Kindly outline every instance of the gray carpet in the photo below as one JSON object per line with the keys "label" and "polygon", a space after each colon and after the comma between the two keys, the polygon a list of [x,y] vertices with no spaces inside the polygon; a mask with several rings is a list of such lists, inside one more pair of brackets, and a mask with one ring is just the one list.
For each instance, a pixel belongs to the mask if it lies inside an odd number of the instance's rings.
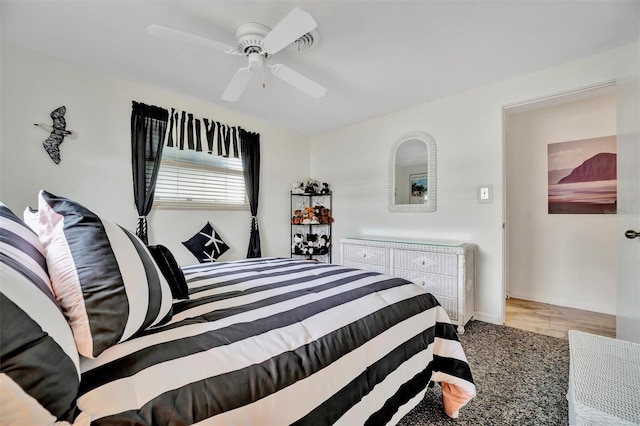
{"label": "gray carpet", "polygon": [[537,334],[525,331],[473,320],[465,327],[466,331],[460,338],[472,372],[478,394],[461,411],[458,419],[450,419],[444,413],[441,400],[441,391],[438,385],[428,391],[423,401],[403,418],[398,425],[420,425],[568,425],[568,407],[566,396],[568,385],[569,351],[567,340]]}

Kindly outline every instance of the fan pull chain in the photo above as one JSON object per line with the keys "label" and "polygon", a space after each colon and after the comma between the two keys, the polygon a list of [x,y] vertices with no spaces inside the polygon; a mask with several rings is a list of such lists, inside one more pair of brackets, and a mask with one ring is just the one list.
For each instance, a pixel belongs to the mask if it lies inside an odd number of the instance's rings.
{"label": "fan pull chain", "polygon": [[266,88],[265,74],[264,69],[264,65],[262,68],[262,81],[263,79],[262,86],[264,88]]}

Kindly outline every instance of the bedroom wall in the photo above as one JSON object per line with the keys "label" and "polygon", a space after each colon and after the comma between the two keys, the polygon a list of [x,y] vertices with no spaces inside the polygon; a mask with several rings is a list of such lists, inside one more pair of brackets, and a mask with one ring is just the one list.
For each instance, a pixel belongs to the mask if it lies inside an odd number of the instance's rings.
{"label": "bedroom wall", "polygon": [[616,134],[616,95],[610,94],[589,99],[507,115],[507,236],[508,260],[507,291],[511,297],[611,314],[616,314],[616,274],[617,216],[610,214],[547,214],[547,172],[548,168],[547,144],[585,139]]}
{"label": "bedroom wall", "polygon": [[[434,101],[311,138],[311,176],[331,183],[334,194],[334,239],[336,246],[340,238],[359,235],[375,235],[400,238],[462,240],[476,243],[479,247],[476,298],[477,319],[497,323],[503,323],[504,300],[503,277],[503,123],[502,110],[504,106],[597,84],[618,78],[637,47],[635,43],[611,51]],[[437,211],[433,213],[389,213],[387,206],[387,185],[389,152],[395,139],[407,131],[422,130],[432,135],[437,143],[437,178],[438,198]],[[492,204],[478,204],[476,197],[477,185],[492,184],[494,192]]]}
{"label": "bedroom wall", "polygon": [[[309,160],[309,137],[279,128],[262,121],[201,101],[146,84],[103,73],[3,42],[1,68],[0,199],[19,214],[28,206],[36,206],[38,190],[43,188],[55,194],[71,198],[127,228],[135,229],[137,214],[134,206],[131,165],[130,130],[131,100],[168,108],[173,107],[232,125],[238,125],[261,134],[261,190],[259,204],[259,219],[263,256],[289,256],[289,190],[292,183],[308,176]],[[153,210],[149,217],[149,239],[151,244],[163,244],[170,247],[180,264],[193,264],[197,260],[180,243],[193,235],[209,220],[232,248],[222,259],[242,258],[246,256],[250,222],[250,211],[198,210]],[[41,146],[48,133],[33,123],[51,123],[49,112],[62,105],[67,107],[67,127],[79,133],[77,139],[66,138],[61,146],[61,162],[56,166]]]}

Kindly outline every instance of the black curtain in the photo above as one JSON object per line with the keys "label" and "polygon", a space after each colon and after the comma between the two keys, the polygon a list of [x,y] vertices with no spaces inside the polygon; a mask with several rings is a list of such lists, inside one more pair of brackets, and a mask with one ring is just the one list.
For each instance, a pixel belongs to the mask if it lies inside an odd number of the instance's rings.
{"label": "black curtain", "polygon": [[250,132],[240,129],[241,155],[243,166],[246,190],[251,211],[251,227],[249,244],[247,254],[247,258],[254,258],[261,257],[261,249],[257,215],[258,208],[259,188],[260,154],[260,134]]}
{"label": "black curtain", "polygon": [[147,222],[146,217],[150,212],[154,197],[154,192],[164,143],[164,139],[169,115],[167,110],[159,107],[147,105],[132,101],[131,127],[132,159],[134,194],[135,203],[139,216],[136,231],[137,236],[146,244],[148,244],[147,231]]}

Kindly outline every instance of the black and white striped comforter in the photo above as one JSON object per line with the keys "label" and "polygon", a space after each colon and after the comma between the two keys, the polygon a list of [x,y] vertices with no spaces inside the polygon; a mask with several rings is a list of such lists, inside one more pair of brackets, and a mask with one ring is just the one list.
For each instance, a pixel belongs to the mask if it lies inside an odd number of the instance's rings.
{"label": "black and white striped comforter", "polygon": [[431,379],[448,383],[458,399],[457,408],[476,394],[470,371],[455,332],[445,312],[431,295],[407,281],[353,268],[293,259],[263,258],[185,267],[184,272],[190,288],[190,300],[175,302],[173,318],[169,323],[109,349],[97,358],[81,360],[82,376],[78,405],[82,411],[77,423],[91,421],[97,424],[216,424],[227,425],[342,424],[351,425],[395,423],[420,401]]}

